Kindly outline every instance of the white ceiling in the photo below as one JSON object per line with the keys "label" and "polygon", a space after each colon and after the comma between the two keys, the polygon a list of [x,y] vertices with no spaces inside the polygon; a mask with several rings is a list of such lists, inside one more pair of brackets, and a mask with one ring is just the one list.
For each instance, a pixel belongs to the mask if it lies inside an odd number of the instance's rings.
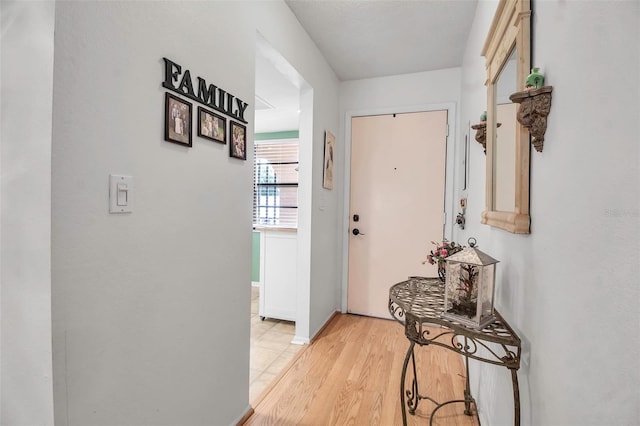
{"label": "white ceiling", "polygon": [[299,89],[302,83],[297,73],[289,63],[263,38],[258,34],[256,46],[256,71],[255,92],[256,90],[254,132],[259,133],[297,130],[299,121]]}
{"label": "white ceiling", "polygon": [[284,0],[342,81],[434,70],[460,66],[464,50],[477,5],[477,0],[348,0],[337,1]]}
{"label": "white ceiling", "polygon": [[[395,75],[461,66],[463,53],[477,5],[477,0],[286,0],[287,4],[329,63],[341,81]],[[255,133],[298,129],[298,95],[301,81],[294,69],[263,39],[259,37],[256,52],[256,100]]]}

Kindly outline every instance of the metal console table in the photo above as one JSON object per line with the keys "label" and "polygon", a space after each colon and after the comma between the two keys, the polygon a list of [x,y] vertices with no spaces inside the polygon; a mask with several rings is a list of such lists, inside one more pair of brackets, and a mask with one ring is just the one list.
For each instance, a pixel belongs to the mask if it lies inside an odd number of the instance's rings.
{"label": "metal console table", "polygon": [[[407,424],[406,408],[412,416],[416,411],[419,401],[425,399],[436,405],[430,416],[430,425],[432,425],[434,416],[441,407],[454,403],[465,403],[465,415],[472,415],[471,404],[477,405],[471,395],[469,381],[469,358],[505,367],[510,370],[513,388],[514,406],[514,426],[520,426],[520,408],[517,372],[520,366],[521,340],[496,310],[494,321],[479,331],[451,320],[440,317],[444,308],[444,284],[437,278],[411,277],[407,280],[391,286],[389,293],[389,310],[394,319],[404,325],[405,335],[410,342],[403,365],[401,381],[401,398],[403,425]],[[464,356],[466,372],[466,386],[463,399],[449,401],[441,403],[427,396],[420,395],[414,353],[416,343],[420,346],[437,345],[458,353]],[[413,376],[410,388],[405,388],[408,365],[411,360]],[[429,324],[443,326],[443,328],[435,332],[423,326]]]}

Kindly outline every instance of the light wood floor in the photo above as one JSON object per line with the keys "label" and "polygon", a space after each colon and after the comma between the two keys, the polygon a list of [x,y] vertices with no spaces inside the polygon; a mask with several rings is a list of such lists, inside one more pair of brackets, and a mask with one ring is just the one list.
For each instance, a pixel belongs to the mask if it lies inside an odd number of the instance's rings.
{"label": "light wood floor", "polygon": [[[405,355],[409,344],[401,325],[395,321],[343,314],[338,314],[312,343],[301,351],[286,370],[280,375],[275,384],[256,400],[253,414],[244,425],[275,425],[282,426],[305,425],[321,426],[328,425],[372,425],[389,426],[402,424],[400,400],[400,376]],[[462,398],[465,380],[462,358],[450,351],[435,347],[424,348],[416,347],[420,393],[441,401]],[[468,425],[478,425],[476,418],[464,415],[464,404],[451,404],[439,410],[433,424],[440,426]],[[408,415],[408,425],[429,425],[428,417],[434,405],[427,400],[422,400],[415,415]]]}

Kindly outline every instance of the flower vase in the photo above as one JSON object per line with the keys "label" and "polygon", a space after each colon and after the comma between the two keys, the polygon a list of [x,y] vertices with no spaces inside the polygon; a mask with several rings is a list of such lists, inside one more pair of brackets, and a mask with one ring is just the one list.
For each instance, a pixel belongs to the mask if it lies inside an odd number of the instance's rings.
{"label": "flower vase", "polygon": [[446,278],[446,266],[445,262],[438,262],[438,276],[440,280],[444,283]]}

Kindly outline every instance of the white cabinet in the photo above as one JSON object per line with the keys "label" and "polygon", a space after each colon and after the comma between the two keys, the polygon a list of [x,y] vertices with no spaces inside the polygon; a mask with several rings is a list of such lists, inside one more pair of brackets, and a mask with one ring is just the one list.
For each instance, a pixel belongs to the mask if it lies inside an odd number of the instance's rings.
{"label": "white cabinet", "polygon": [[296,320],[297,247],[297,233],[282,231],[270,231],[260,230],[260,245],[261,271],[259,309],[259,316],[292,321]]}

